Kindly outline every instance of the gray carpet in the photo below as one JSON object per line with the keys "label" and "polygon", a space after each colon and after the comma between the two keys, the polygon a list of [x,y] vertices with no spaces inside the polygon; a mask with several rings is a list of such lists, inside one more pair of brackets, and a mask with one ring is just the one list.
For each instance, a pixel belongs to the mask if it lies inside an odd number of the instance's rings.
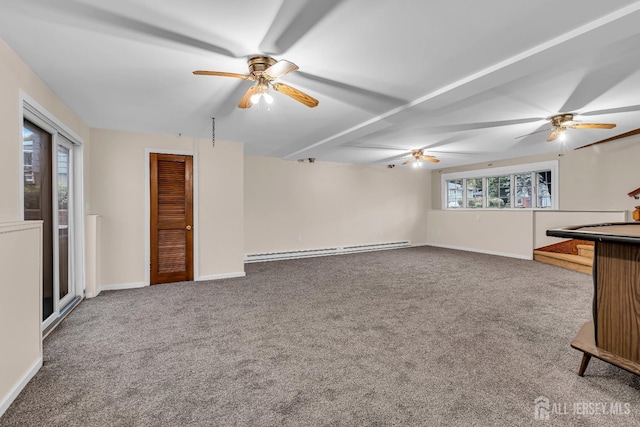
{"label": "gray carpet", "polygon": [[[640,425],[640,378],[594,358],[582,379],[576,374],[582,354],[568,346],[583,322],[590,318],[592,277],[541,263],[449,250],[427,247],[246,265],[247,278],[208,282],[168,284],[133,290],[106,292],[82,303],[44,342],[45,365],[0,420],[0,426],[117,426],[408,425]],[[534,400],[541,395],[549,399],[551,413],[546,424],[534,419]],[[623,415],[591,413],[601,403],[618,408]]]}

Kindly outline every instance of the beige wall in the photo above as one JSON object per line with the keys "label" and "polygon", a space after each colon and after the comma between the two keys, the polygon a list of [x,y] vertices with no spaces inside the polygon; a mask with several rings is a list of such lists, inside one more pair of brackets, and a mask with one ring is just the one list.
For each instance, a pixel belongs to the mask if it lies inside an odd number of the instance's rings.
{"label": "beige wall", "polygon": [[214,149],[210,140],[197,140],[164,135],[156,135],[96,129],[91,129],[92,148],[90,164],[92,202],[90,206],[91,213],[100,216],[100,234],[97,238],[100,253],[98,287],[148,285],[148,267],[144,260],[147,247],[148,208],[146,201],[148,190],[145,173],[148,169],[147,151],[194,153],[194,177],[197,186],[196,201],[198,223],[193,226],[197,243],[197,266],[196,279],[210,278],[242,274],[244,270],[243,257],[243,148],[241,144],[217,142]]}
{"label": "beige wall", "polygon": [[462,210],[432,210],[427,213],[428,230],[427,235],[427,242],[431,245],[437,246],[527,259],[531,258],[533,243],[533,210],[490,211]]}
{"label": "beige wall", "polygon": [[[0,39],[0,184],[0,222],[20,220],[21,201],[19,197],[20,182],[22,175],[18,167],[18,162],[21,155],[20,148],[20,143],[22,136],[22,124],[20,120],[22,109],[20,102],[20,91],[38,103],[58,120],[88,143],[89,129],[76,114],[69,109],[54,92],[50,90],[4,42]],[[84,144],[85,153],[89,150],[88,144]]]}
{"label": "beige wall", "polygon": [[42,365],[41,292],[41,222],[22,222],[20,223],[0,223],[0,270],[3,276],[0,285],[0,346],[0,417],[22,389]]}
{"label": "beige wall", "polygon": [[305,163],[269,158],[245,156],[245,253],[250,254],[326,248],[330,247],[410,240],[413,244],[423,244],[426,240],[426,225],[425,214],[430,204],[430,175],[429,171],[398,168],[390,169],[383,167],[323,162]]}

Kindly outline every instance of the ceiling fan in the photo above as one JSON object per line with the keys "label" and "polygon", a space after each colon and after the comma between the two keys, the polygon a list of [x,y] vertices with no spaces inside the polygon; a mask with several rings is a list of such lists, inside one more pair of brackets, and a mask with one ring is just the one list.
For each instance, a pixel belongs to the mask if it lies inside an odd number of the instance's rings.
{"label": "ceiling fan", "polygon": [[423,160],[435,163],[438,163],[440,160],[433,156],[427,155],[425,155],[423,149],[414,149],[416,150],[412,150],[412,153],[410,158],[401,164],[407,164],[411,162],[415,162],[415,165],[419,164],[419,162]]}
{"label": "ceiling fan", "polygon": [[248,60],[249,75],[226,72],[199,70],[194,71],[193,74],[198,75],[220,76],[236,78],[255,81],[256,85],[250,87],[243,96],[238,105],[239,108],[249,108],[263,97],[267,103],[271,103],[273,99],[268,93],[269,87],[288,96],[305,105],[312,108],[318,105],[319,101],[305,93],[288,85],[275,81],[279,78],[290,72],[297,70],[298,66],[284,59],[279,61],[267,56],[258,56],[252,57]]}
{"label": "ceiling fan", "polygon": [[546,141],[553,141],[559,137],[562,141],[566,135],[567,129],[585,129],[589,128],[610,129],[616,127],[616,124],[588,123],[580,123],[573,120],[575,114],[567,113],[555,115],[549,118],[552,127],[536,131],[516,138],[520,138],[534,134],[551,130],[552,131]]}

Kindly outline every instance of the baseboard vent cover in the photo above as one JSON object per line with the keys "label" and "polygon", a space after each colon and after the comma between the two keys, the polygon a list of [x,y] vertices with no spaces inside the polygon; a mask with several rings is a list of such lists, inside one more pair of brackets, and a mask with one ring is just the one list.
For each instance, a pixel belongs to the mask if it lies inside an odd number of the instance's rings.
{"label": "baseboard vent cover", "polygon": [[256,254],[245,255],[245,263],[292,259],[304,258],[322,256],[336,255],[352,253],[373,251],[393,249],[411,247],[411,241],[400,241],[400,242],[378,243],[380,244],[359,245],[319,249],[280,252]]}

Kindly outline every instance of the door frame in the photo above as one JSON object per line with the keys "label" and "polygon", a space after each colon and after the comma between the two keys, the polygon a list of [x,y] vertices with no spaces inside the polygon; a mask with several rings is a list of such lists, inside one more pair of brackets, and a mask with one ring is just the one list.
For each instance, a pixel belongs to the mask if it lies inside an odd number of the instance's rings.
{"label": "door frame", "polygon": [[150,157],[150,153],[161,154],[180,155],[191,156],[193,160],[192,168],[193,190],[193,272],[194,280],[198,280],[199,274],[199,250],[198,237],[199,233],[198,196],[198,158],[197,151],[145,148],[145,164],[144,168],[145,172],[145,256],[144,264],[145,278],[145,286],[150,286],[151,278],[150,266],[151,258],[151,249],[150,245],[151,235],[150,225],[151,219],[151,194]]}
{"label": "door frame", "polygon": [[[74,300],[84,298],[86,286],[85,275],[85,243],[84,216],[85,212],[84,193],[84,140],[52,114],[20,89],[19,96],[19,124],[18,177],[18,217],[20,221],[24,221],[24,167],[22,133],[24,119],[28,120],[52,135],[52,175],[56,175],[57,155],[57,146],[70,141],[72,150],[70,157],[72,164],[72,176],[73,200],[69,199],[71,208],[69,214],[73,232],[69,239],[70,255],[69,259],[70,267],[70,274],[73,278],[73,298],[63,298],[62,305],[59,299],[57,281],[58,268],[57,263],[57,253],[54,249],[54,313],[43,321],[43,330],[60,320],[68,310]],[[53,220],[54,238],[54,247],[57,243],[57,227],[58,219],[54,216]],[[52,196],[57,197],[57,186],[54,185],[54,192]]]}

